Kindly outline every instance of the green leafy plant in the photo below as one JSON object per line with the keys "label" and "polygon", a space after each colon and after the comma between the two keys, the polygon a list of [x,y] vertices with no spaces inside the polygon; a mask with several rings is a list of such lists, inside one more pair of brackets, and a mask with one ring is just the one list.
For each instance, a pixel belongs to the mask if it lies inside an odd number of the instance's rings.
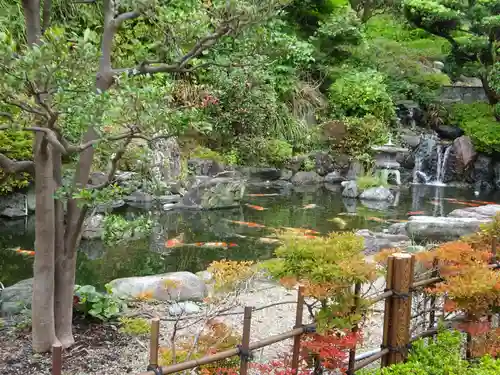
{"label": "green leafy plant", "polygon": [[357,185],[361,190],[365,190],[369,188],[383,186],[387,186],[387,183],[380,177],[381,176],[368,174],[358,177],[356,181]]}
{"label": "green leafy plant", "polygon": [[75,285],[75,295],[74,300],[75,308],[84,314],[98,319],[102,321],[107,321],[115,319],[119,317],[127,307],[126,302],[112,293],[109,285],[106,285],[106,292],[104,293],[97,291],[95,287],[91,285],[85,285],[83,286]]}
{"label": "green leafy plant", "polygon": [[131,220],[127,220],[122,216],[112,214],[114,215],[107,215],[104,220],[104,226],[103,239],[107,245],[115,245],[123,241],[134,239],[138,239],[147,235],[150,233],[152,226],[152,220],[145,216],[141,216]]}
{"label": "green leafy plant", "polygon": [[275,166],[279,167],[285,164],[292,155],[293,149],[291,145],[287,141],[279,139],[269,139],[261,137],[250,137],[248,138],[240,139],[238,143],[239,156],[240,162],[247,165],[268,166]]}
{"label": "green leafy plant", "polygon": [[[0,153],[1,153],[10,158],[16,160],[32,160],[32,148],[33,138],[31,133],[20,131],[0,131]],[[31,179],[30,175],[26,173],[23,173],[18,176],[8,176],[7,179],[0,184],[0,195],[12,192],[13,190],[25,187],[30,183]],[[5,177],[0,167],[0,169],[0,181]]]}
{"label": "green leafy plant", "polygon": [[120,324],[120,332],[128,335],[137,336],[141,336],[146,335],[150,333],[151,327],[150,323],[146,319],[142,318],[138,318],[120,317],[118,320]]}

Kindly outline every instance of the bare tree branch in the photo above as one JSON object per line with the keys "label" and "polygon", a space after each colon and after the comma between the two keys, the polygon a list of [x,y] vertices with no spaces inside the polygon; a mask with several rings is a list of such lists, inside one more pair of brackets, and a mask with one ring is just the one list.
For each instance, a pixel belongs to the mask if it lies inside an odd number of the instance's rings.
{"label": "bare tree branch", "polygon": [[0,167],[5,175],[16,174],[23,172],[31,174],[35,173],[34,172],[34,161],[16,161],[11,159],[2,153],[0,153]]}
{"label": "bare tree branch", "polygon": [[52,0],[43,0],[43,7],[42,24],[42,28],[41,30],[42,34],[50,27],[51,19],[51,12]]}

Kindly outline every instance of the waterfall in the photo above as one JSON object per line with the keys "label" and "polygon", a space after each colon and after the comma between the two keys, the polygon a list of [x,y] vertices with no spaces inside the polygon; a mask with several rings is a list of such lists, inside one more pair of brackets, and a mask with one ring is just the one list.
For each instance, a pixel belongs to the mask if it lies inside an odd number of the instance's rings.
{"label": "waterfall", "polygon": [[416,157],[415,161],[415,165],[413,171],[413,182],[414,184],[418,184],[422,182],[426,184],[429,182],[429,177],[421,170],[422,168],[422,158],[420,157]]}
{"label": "waterfall", "polygon": [[438,144],[437,149],[437,153],[438,157],[437,166],[436,178],[435,183],[438,185],[442,185],[444,184],[443,180],[446,172],[446,166],[452,146],[451,145],[447,146],[444,150],[444,152],[442,152],[442,146]]}

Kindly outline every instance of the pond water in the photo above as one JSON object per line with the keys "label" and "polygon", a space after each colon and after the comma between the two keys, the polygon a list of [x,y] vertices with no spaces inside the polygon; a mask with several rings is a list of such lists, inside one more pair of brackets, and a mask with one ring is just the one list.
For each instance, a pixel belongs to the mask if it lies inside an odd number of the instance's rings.
{"label": "pond water", "polygon": [[[153,212],[156,223],[151,238],[145,239],[114,247],[106,247],[99,241],[82,241],[77,260],[77,283],[103,287],[106,282],[119,277],[138,276],[185,270],[195,272],[205,269],[211,261],[225,258],[236,260],[261,260],[271,258],[276,245],[263,242],[262,238],[270,234],[271,228],[286,227],[314,229],[322,234],[339,230],[338,224],[330,219],[338,217],[343,219],[347,224],[343,230],[368,229],[380,231],[398,220],[404,220],[412,213],[438,216],[447,214],[454,209],[467,207],[446,198],[461,200],[479,200],[500,203],[500,193],[494,193],[475,197],[471,190],[446,187],[414,185],[402,188],[393,204],[363,202],[341,198],[340,187],[312,187],[306,191],[291,190],[285,193],[269,189],[255,188],[248,191],[245,200],[239,208],[230,210]],[[13,248],[34,249],[34,217],[18,221],[0,221],[0,282],[7,286],[32,276],[33,257],[16,253]],[[226,248],[207,248],[193,245],[202,242],[224,242],[237,245]],[[165,241],[182,236],[185,247],[165,248]],[[121,211],[129,217],[138,211],[129,208]],[[238,223],[234,221],[259,224],[265,227]],[[265,210],[257,210],[248,205],[262,206]]]}

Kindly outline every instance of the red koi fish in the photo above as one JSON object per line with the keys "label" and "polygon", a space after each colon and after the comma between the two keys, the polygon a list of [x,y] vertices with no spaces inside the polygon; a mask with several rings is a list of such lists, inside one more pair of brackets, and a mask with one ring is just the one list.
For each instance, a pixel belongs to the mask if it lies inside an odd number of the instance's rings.
{"label": "red koi fish", "polygon": [[244,204],[248,207],[255,210],[260,211],[261,211],[268,209],[261,206],[254,205],[248,204]]}
{"label": "red koi fish", "polygon": [[19,254],[31,256],[35,256],[35,251],[29,250],[23,250],[19,248],[14,250],[16,251],[15,252]]}
{"label": "red koi fish", "polygon": [[247,196],[252,197],[266,197],[279,196],[279,194],[275,193],[271,193],[267,194],[247,194]]}
{"label": "red koi fish", "polygon": [[266,226],[264,225],[253,222],[244,222],[242,221],[228,220],[232,223],[253,228],[263,228]]}
{"label": "red koi fish", "polygon": [[476,203],[482,205],[498,204],[499,203],[493,202],[484,201],[476,200],[472,200],[469,202]]}
{"label": "red koi fish", "polygon": [[194,243],[194,246],[200,247],[213,248],[223,248],[234,247],[238,246],[238,245],[234,243],[218,242],[197,242],[199,243]]}
{"label": "red koi fish", "polygon": [[425,213],[425,211],[411,211],[407,213],[409,216],[414,215],[424,215]]}
{"label": "red koi fish", "polygon": [[170,239],[165,242],[165,247],[168,248],[173,248],[181,246],[185,245],[184,244],[184,235],[183,233],[178,236],[174,238]]}

